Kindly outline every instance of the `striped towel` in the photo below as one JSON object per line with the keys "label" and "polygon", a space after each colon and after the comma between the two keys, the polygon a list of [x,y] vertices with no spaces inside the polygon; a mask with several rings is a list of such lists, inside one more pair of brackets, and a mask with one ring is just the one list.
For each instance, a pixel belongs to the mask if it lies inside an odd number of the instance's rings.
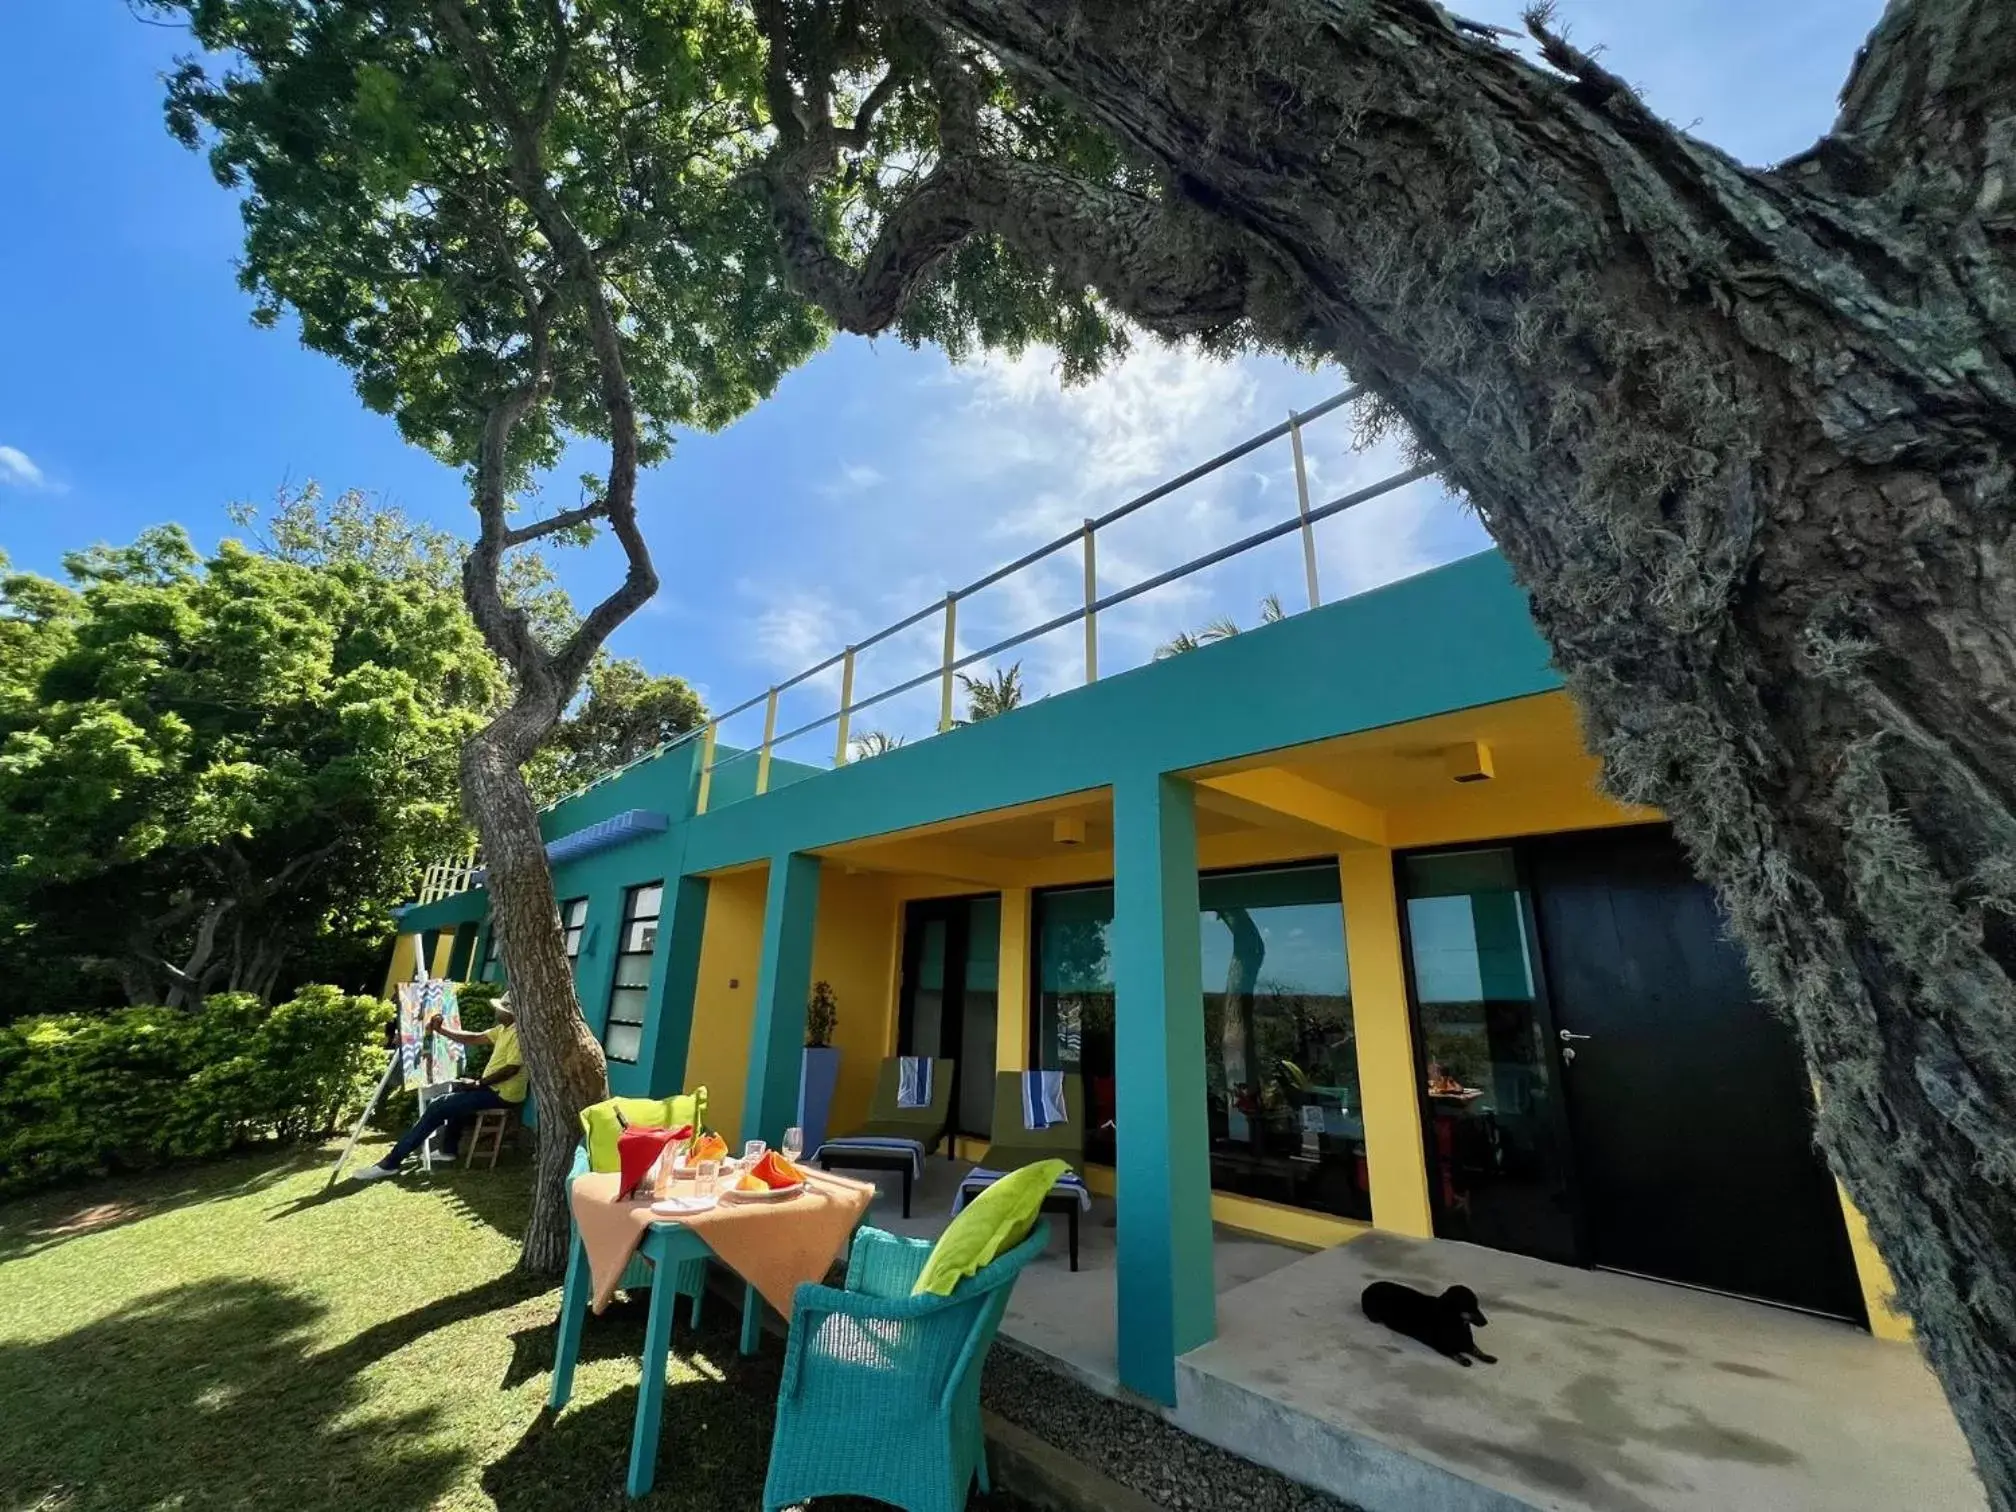
{"label": "striped towel", "polygon": [[814,1162],[827,1157],[843,1165],[849,1153],[864,1153],[876,1155],[905,1154],[910,1155],[914,1175],[922,1178],[926,1154],[925,1147],[921,1141],[897,1137],[858,1135],[829,1140],[812,1156]]}
{"label": "striped towel", "polygon": [[933,1082],[933,1063],[930,1057],[905,1056],[899,1059],[899,1074],[896,1105],[901,1109],[927,1109],[932,1105]]}
{"label": "striped towel", "polygon": [[1056,1070],[1022,1072],[1022,1098],[1025,1129],[1032,1131],[1041,1131],[1069,1122],[1064,1093],[1064,1073]]}
{"label": "striped towel", "polygon": [[[972,1199],[1009,1173],[977,1166],[961,1180],[952,1209],[955,1216]],[[1053,1186],[1051,1195],[1075,1196],[1082,1211],[1089,1212],[1092,1206],[1092,1197],[1081,1176],[1075,1172],[1066,1172]]]}

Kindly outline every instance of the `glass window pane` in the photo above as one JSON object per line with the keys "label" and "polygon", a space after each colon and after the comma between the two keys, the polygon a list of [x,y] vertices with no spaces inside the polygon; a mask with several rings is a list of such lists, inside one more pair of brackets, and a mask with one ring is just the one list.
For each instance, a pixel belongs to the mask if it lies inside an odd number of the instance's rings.
{"label": "glass window pane", "polygon": [[589,901],[585,897],[567,901],[562,907],[561,914],[564,925],[569,928],[578,928],[585,923]]}
{"label": "glass window pane", "polygon": [[1113,904],[1111,887],[1037,894],[1036,923],[1039,992],[1035,1028],[1035,1064],[1041,1068],[1077,1071],[1084,1076],[1088,1102],[1087,1156],[1093,1160],[1110,1164],[1114,1153],[1112,1124],[1115,1114],[1113,1028],[1115,1003],[1110,951]]}
{"label": "glass window pane", "polygon": [[654,950],[658,934],[658,924],[654,919],[632,923],[627,926],[621,948],[625,952],[647,954]]}
{"label": "glass window pane", "polygon": [[646,989],[639,987],[619,987],[612,990],[608,1018],[610,1024],[625,1022],[636,1024],[644,1021],[648,996]]}
{"label": "glass window pane", "polygon": [[1204,878],[1200,885],[1207,1094],[1215,1188],[1360,1219],[1371,1217],[1344,922],[1335,867],[1326,865]]}
{"label": "glass window pane", "polygon": [[661,883],[653,883],[634,890],[631,895],[629,914],[630,919],[656,918],[660,915],[663,889]]}
{"label": "glass window pane", "polygon": [[617,958],[614,977],[616,986],[641,988],[648,986],[651,978],[653,959],[649,954],[623,954]]}
{"label": "glass window pane", "polygon": [[1401,877],[1406,901],[1411,976],[1423,1066],[1426,1137],[1438,1234],[1548,1258],[1573,1259],[1575,1248],[1559,1117],[1541,1007],[1537,1000],[1527,903],[1511,849],[1499,848],[1404,858]]}
{"label": "glass window pane", "polygon": [[633,1063],[637,1060],[641,1049],[642,1031],[640,1026],[612,1023],[608,1027],[605,1039],[605,1053],[609,1059],[620,1062]]}

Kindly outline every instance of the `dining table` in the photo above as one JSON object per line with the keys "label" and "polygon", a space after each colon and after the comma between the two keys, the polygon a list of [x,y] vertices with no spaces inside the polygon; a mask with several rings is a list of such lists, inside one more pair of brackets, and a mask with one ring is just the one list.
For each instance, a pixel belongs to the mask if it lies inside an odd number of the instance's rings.
{"label": "dining table", "polygon": [[749,1356],[758,1349],[766,1303],[789,1321],[797,1286],[821,1281],[844,1252],[874,1198],[874,1185],[808,1169],[802,1190],[778,1198],[726,1192],[711,1201],[694,1195],[691,1182],[673,1182],[668,1197],[686,1210],[654,1209],[653,1196],[629,1197],[619,1192],[617,1173],[582,1172],[569,1181],[573,1231],[561,1307],[548,1407],[557,1413],[569,1403],[585,1319],[609,1303],[635,1256],[648,1262],[654,1279],[641,1358],[642,1371],[625,1486],[632,1499],[648,1494],[654,1482],[671,1333],[678,1295],[671,1281],[683,1264],[711,1261],[722,1264],[743,1281],[740,1351]]}

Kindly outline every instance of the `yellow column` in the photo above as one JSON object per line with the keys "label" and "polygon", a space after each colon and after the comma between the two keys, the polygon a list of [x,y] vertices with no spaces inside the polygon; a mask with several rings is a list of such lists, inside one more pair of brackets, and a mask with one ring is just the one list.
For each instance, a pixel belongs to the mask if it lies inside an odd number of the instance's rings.
{"label": "yellow column", "polygon": [[997,1037],[995,1064],[997,1072],[1026,1069],[1031,995],[1031,893],[1027,887],[1003,887],[1001,895],[997,996]]}
{"label": "yellow column", "polygon": [[446,979],[454,946],[455,928],[452,925],[438,934],[433,959],[429,968],[429,976],[439,979]]}
{"label": "yellow column", "polygon": [[420,936],[401,933],[395,937],[395,944],[382,995],[388,999],[393,998],[397,984],[411,978],[420,940]]}
{"label": "yellow column", "polygon": [[1420,1084],[1414,1053],[1391,850],[1368,846],[1349,849],[1339,856],[1374,1227],[1417,1237],[1433,1237],[1433,1227],[1418,1091]]}
{"label": "yellow column", "polygon": [[1910,1320],[1891,1306],[1895,1283],[1869,1232],[1866,1220],[1843,1188],[1837,1187],[1859,1282],[1864,1299],[1872,1334],[1879,1339],[1907,1342],[1915,1336]]}

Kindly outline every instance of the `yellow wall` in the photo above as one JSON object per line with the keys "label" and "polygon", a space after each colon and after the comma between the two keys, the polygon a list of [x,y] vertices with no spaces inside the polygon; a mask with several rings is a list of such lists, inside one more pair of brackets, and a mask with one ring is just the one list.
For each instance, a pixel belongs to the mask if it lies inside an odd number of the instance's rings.
{"label": "yellow wall", "polygon": [[686,1087],[705,1086],[709,1088],[709,1121],[733,1145],[739,1145],[753,1018],[755,983],[759,960],[768,868],[760,867],[711,878],[687,1062]]}
{"label": "yellow wall", "polygon": [[813,978],[831,983],[838,1003],[838,1022],[834,1042],[843,1054],[830,1116],[830,1129],[841,1132],[866,1120],[881,1062],[892,1051],[896,958],[894,947],[901,909],[887,878],[874,873],[849,874],[828,863],[821,875],[813,952]]}
{"label": "yellow wall", "polygon": [[418,956],[421,937],[417,935],[401,934],[395,937],[395,944],[382,995],[388,999],[394,998],[397,984],[411,979],[415,962]]}

